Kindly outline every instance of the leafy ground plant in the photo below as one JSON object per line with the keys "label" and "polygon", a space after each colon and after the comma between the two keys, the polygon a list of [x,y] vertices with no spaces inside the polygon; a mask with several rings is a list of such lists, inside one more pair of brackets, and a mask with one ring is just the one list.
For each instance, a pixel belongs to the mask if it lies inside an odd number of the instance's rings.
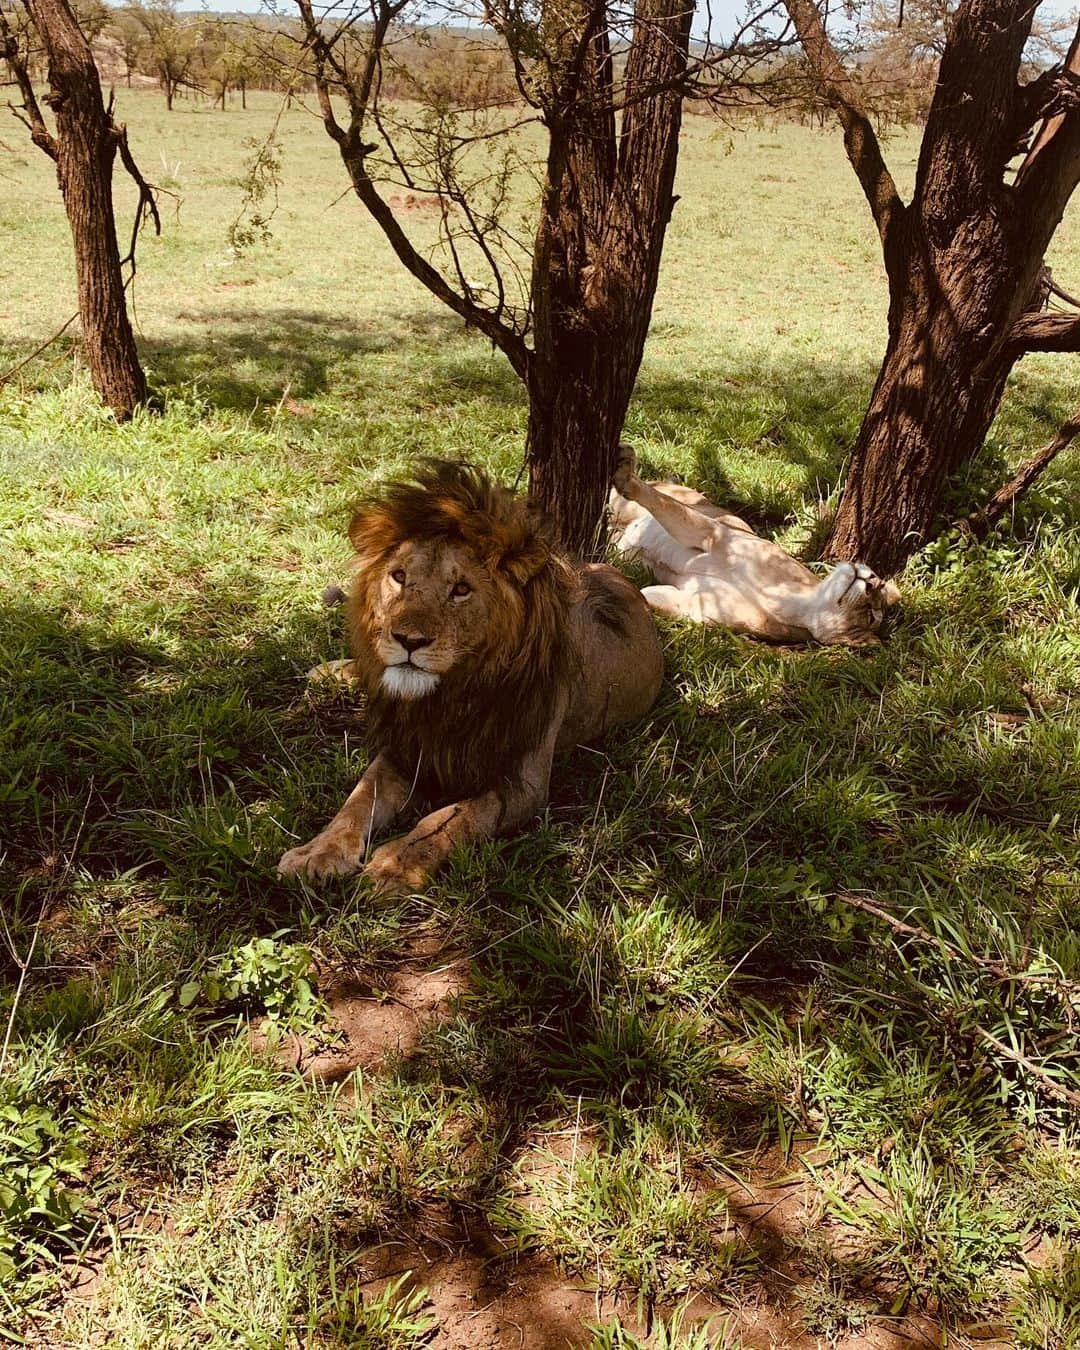
{"label": "leafy ground plant", "polygon": [[300,944],[283,942],[284,931],[267,937],[257,938],[215,958],[203,978],[183,983],[178,992],[180,1007],[188,1008],[200,1002],[212,1009],[263,1012],[276,1025],[295,1030],[315,1030],[325,1017],[327,1005],[318,995],[312,976],[311,952]]}

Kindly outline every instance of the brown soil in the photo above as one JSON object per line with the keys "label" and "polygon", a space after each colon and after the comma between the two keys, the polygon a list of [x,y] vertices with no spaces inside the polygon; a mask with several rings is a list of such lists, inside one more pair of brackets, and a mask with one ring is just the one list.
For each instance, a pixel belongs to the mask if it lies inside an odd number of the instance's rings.
{"label": "brown soil", "polygon": [[329,1034],[318,1041],[292,1033],[276,1039],[264,1020],[252,1027],[252,1047],[257,1053],[270,1053],[282,1066],[299,1072],[309,1079],[327,1082],[339,1081],[357,1068],[370,1068],[414,1050],[426,1025],[445,1013],[451,1000],[467,988],[463,962],[453,959],[427,971],[407,966],[386,974],[377,987],[370,984],[343,985],[329,993]]}

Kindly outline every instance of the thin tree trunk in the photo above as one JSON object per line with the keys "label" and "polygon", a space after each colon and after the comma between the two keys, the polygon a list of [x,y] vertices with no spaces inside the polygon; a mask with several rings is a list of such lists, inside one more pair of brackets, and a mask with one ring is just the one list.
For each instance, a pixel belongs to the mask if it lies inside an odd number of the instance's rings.
{"label": "thin tree trunk", "polygon": [[57,119],[54,147],[58,178],[73,238],[81,328],[94,387],[119,419],[126,419],[146,397],[147,389],[127,311],[112,199],[112,171],[119,144],[118,130],[104,104],[99,78],[90,46],[66,0],[26,0],[26,7],[48,53],[49,103]]}

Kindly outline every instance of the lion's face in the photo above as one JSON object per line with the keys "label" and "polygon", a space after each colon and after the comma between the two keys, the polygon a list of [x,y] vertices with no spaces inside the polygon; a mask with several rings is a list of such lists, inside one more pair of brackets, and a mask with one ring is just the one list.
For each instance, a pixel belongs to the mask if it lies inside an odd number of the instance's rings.
{"label": "lion's face", "polygon": [[466,544],[445,540],[404,541],[373,566],[378,575],[367,577],[369,647],[381,669],[380,681],[383,692],[399,699],[417,699],[432,693],[446,675],[485,656],[493,628],[498,628],[505,640],[507,622],[513,623],[514,608],[505,583],[501,587]]}

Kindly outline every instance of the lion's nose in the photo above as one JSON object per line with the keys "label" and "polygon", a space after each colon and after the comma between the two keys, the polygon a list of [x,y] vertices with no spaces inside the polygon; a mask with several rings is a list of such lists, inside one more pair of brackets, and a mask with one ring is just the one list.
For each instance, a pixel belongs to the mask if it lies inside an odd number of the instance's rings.
{"label": "lion's nose", "polygon": [[433,640],[431,637],[394,632],[392,635],[395,641],[410,655],[415,651],[431,645]]}

